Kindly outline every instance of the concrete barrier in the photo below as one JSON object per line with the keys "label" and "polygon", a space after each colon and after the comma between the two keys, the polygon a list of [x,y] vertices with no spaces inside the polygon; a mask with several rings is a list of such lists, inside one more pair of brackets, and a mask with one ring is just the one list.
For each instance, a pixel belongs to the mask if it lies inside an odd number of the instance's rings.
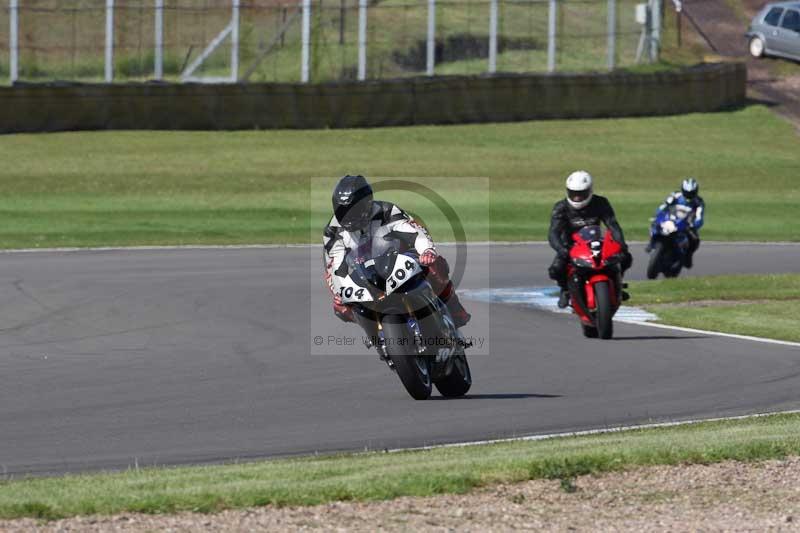
{"label": "concrete barrier", "polygon": [[615,117],[711,112],[741,105],[745,102],[746,66],[740,63],[716,63],[663,72],[641,73],[522,75],[417,78],[309,85],[297,84],[130,84],[98,85],[74,84],[17,85],[0,89],[0,133],[118,129],[190,130],[291,129],[336,128],[517,121],[539,119]]}

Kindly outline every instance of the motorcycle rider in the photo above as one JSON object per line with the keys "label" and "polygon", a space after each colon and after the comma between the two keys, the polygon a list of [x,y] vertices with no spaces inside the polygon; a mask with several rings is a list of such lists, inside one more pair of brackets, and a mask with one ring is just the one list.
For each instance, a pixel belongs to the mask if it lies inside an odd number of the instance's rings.
{"label": "motorcycle rider", "polygon": [[[366,239],[371,239],[374,232],[380,229],[395,233],[419,254],[419,262],[427,269],[427,279],[436,293],[445,303],[451,314],[457,328],[466,325],[472,316],[462,307],[449,276],[449,265],[443,256],[439,255],[426,229],[399,207],[389,202],[374,200],[372,187],[362,175],[347,175],[340,179],[333,191],[332,202],[334,214],[323,232],[325,278],[333,296],[333,306],[336,316],[346,322],[356,322],[352,306],[343,303],[333,290],[333,276],[343,263],[348,252]],[[359,319],[359,324],[366,329],[372,326]],[[367,332],[371,339],[377,334],[376,330]]]}
{"label": "motorcycle rider", "polygon": [[[549,268],[549,275],[559,286],[561,290],[558,303],[559,308],[566,308],[569,303],[569,295],[567,283],[567,268],[570,250],[573,245],[572,235],[584,227],[605,224],[615,240],[622,246],[624,256],[620,264],[622,275],[632,264],[632,257],[625,242],[623,232],[616,218],[612,206],[605,197],[593,194],[593,178],[588,172],[580,170],[568,175],[566,182],[567,197],[554,204],[548,237],[549,244],[556,252],[556,256]],[[623,298],[627,299],[627,293],[623,293]]]}
{"label": "motorcycle rider", "polygon": [[[684,267],[688,268],[692,268],[693,264],[693,256],[699,247],[700,243],[699,232],[704,223],[704,215],[705,207],[704,200],[699,195],[699,182],[694,178],[690,177],[683,180],[681,185],[681,189],[670,194],[662,204],[657,209],[656,216],[674,205],[680,205],[685,206],[691,209],[689,216],[689,230],[686,232],[689,239],[689,251],[684,257]],[[648,253],[652,250],[652,240],[645,249]]]}

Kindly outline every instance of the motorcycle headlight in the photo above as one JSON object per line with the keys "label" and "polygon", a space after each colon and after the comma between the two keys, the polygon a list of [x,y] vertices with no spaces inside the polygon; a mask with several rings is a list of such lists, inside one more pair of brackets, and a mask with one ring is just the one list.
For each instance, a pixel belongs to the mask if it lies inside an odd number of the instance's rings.
{"label": "motorcycle headlight", "polygon": [[605,265],[610,266],[620,263],[622,259],[622,255],[620,254],[616,254],[604,260]]}
{"label": "motorcycle headlight", "polygon": [[594,268],[595,265],[591,262],[587,260],[580,258],[573,258],[573,263],[577,266],[583,268]]}

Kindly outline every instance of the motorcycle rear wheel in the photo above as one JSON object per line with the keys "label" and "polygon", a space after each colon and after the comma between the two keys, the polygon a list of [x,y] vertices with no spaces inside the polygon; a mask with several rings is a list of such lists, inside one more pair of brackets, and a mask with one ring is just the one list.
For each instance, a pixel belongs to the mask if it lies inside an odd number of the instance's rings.
{"label": "motorcycle rear wheel", "polygon": [[466,356],[461,350],[460,353],[453,355],[453,367],[450,374],[434,383],[439,392],[445,397],[457,397],[465,395],[471,387],[472,381],[471,373]]}
{"label": "motorcycle rear wheel", "polygon": [[678,277],[682,269],[682,259],[676,261],[672,261],[665,269],[664,273],[665,277],[670,278],[674,278]]}
{"label": "motorcycle rear wheel", "polygon": [[430,397],[432,389],[430,362],[429,357],[418,355],[414,339],[403,316],[386,316],[382,324],[385,341],[386,351],[392,361],[400,379],[410,396],[416,400],[425,400]]}
{"label": "motorcycle rear wheel", "polygon": [[596,320],[597,330],[600,338],[605,339],[611,339],[613,336],[613,312],[611,302],[610,292],[611,288],[608,282],[602,280],[594,285],[596,309]]}

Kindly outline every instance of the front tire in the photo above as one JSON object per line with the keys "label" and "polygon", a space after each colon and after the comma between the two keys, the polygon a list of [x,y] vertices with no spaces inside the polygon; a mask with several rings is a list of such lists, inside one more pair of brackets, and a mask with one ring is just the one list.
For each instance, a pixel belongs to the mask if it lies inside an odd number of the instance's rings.
{"label": "front tire", "polygon": [[413,336],[410,332],[404,317],[394,316],[387,316],[382,324],[387,352],[392,361],[400,379],[410,396],[416,400],[425,400],[430,397],[432,389],[430,362],[429,358],[418,354]]}
{"label": "front tire", "polygon": [[453,367],[449,375],[434,384],[443,397],[457,397],[464,396],[470,389],[472,382],[471,373],[467,359],[465,354],[462,352],[453,356]]}
{"label": "front tire", "polygon": [[597,338],[598,336],[598,331],[596,327],[583,324],[581,324],[582,330],[584,337],[589,338]]}
{"label": "front tire", "polygon": [[610,287],[607,281],[598,282],[594,285],[596,309],[596,323],[599,336],[603,339],[611,339],[613,336],[613,314],[610,293]]}
{"label": "front tire", "polygon": [[765,48],[765,44],[763,40],[759,37],[753,37],[750,41],[749,46],[749,50],[752,57],[757,58],[761,58],[764,56]]}
{"label": "front tire", "polygon": [[659,241],[653,245],[650,255],[646,272],[647,278],[652,280],[657,278],[662,269],[662,257],[664,254],[664,246],[663,242]]}

